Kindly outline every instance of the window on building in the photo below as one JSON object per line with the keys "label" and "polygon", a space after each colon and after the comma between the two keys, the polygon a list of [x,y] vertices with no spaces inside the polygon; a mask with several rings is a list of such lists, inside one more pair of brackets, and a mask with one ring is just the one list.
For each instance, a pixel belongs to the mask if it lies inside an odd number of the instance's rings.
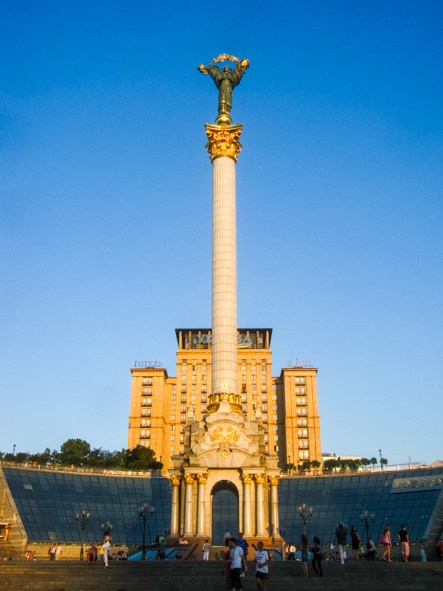
{"label": "window on building", "polygon": [[186,423],[186,416],[187,415],[183,414],[181,416],[181,423]]}
{"label": "window on building", "polygon": [[263,375],[261,377],[262,381],[266,381],[267,378],[265,374],[261,374]]}
{"label": "window on building", "polygon": [[184,446],[181,446],[180,449],[180,453],[183,454],[184,454]]}
{"label": "window on building", "polygon": [[181,412],[184,413],[186,412],[186,405],[182,405],[181,408]]}
{"label": "window on building", "polygon": [[182,380],[185,381],[187,380],[187,374],[182,374]]}
{"label": "window on building", "polygon": [[266,384],[262,384],[262,392],[267,392],[267,386]]}
{"label": "window on building", "polygon": [[175,425],[171,425],[170,427],[172,431],[175,431]]}
{"label": "window on building", "polygon": [[203,374],[202,376],[202,380],[205,381],[206,381],[206,374]]}
{"label": "window on building", "polygon": [[275,431],[278,431],[278,425],[275,425],[274,428]]}
{"label": "window on building", "polygon": [[197,377],[197,376],[193,374],[192,377],[192,381],[196,381]]}
{"label": "window on building", "polygon": [[144,427],[146,426],[146,421],[147,420],[143,419],[141,421],[141,426]]}
{"label": "window on building", "polygon": [[170,440],[173,441],[175,441],[175,435],[173,434],[170,435]]}
{"label": "window on building", "polygon": [[244,362],[241,367],[242,372],[243,371],[246,371],[246,365]]}
{"label": "window on building", "polygon": [[246,374],[243,374],[242,377],[242,381],[246,381],[247,377]]}
{"label": "window on building", "polygon": [[277,395],[275,394],[273,394],[272,398],[275,402],[277,399]]}
{"label": "window on building", "polygon": [[279,451],[278,445],[274,446],[274,451],[277,452]]}
{"label": "window on building", "polygon": [[268,435],[264,435],[264,442],[267,443],[268,443]]}
{"label": "window on building", "polygon": [[171,406],[171,411],[175,411],[176,410],[176,406],[177,405],[173,404]]}
{"label": "window on building", "polygon": [[171,400],[174,401],[176,400],[176,394],[172,394],[171,396]]}
{"label": "window on building", "polygon": [[150,429],[146,429],[146,438],[150,438]]}
{"label": "window on building", "polygon": [[267,444],[265,447],[266,454],[270,453],[269,452],[269,447]]}
{"label": "window on building", "polygon": [[141,414],[143,415],[141,416],[146,416],[146,408],[142,408]]}
{"label": "window on building", "polygon": [[253,384],[252,386],[252,390],[256,390],[257,388],[256,384]]}
{"label": "window on building", "polygon": [[147,411],[147,416],[151,416],[151,408],[148,408]]}
{"label": "window on building", "polygon": [[193,394],[191,398],[192,398],[193,402],[194,401],[197,399],[196,394]]}
{"label": "window on building", "polygon": [[180,433],[183,434],[185,433],[185,428],[186,427],[182,426],[180,428]]}
{"label": "window on building", "polygon": [[186,395],[182,395],[181,400],[182,403],[185,403],[187,399]]}
{"label": "window on building", "polygon": [[273,410],[277,410],[277,404],[273,404]]}
{"label": "window on building", "polygon": [[148,387],[147,389],[147,393],[148,395],[152,395],[152,387]]}
{"label": "window on building", "polygon": [[186,372],[187,370],[187,365],[188,364],[184,363],[182,365],[182,372]]}
{"label": "window on building", "polygon": [[170,451],[173,452],[175,451],[175,446],[173,445],[170,446]]}
{"label": "window on building", "polygon": [[176,384],[172,384],[171,387],[174,392],[176,389]]}
{"label": "window on building", "polygon": [[145,429],[141,429],[140,436],[140,437],[144,438],[145,436]]}
{"label": "window on building", "polygon": [[264,363],[262,363],[261,368],[262,371],[266,371],[266,364]]}
{"label": "window on building", "polygon": [[256,371],[256,365],[254,364],[251,365],[251,370],[254,371]]}
{"label": "window on building", "polygon": [[247,395],[242,395],[242,402],[245,403],[247,402]]}
{"label": "window on building", "polygon": [[247,389],[246,391],[246,384],[242,384],[242,393],[246,393]]}
{"label": "window on building", "polygon": [[152,398],[149,398],[148,396],[147,401],[147,406],[152,406]]}
{"label": "window on building", "polygon": [[194,372],[197,371],[197,365],[194,364],[192,367],[192,369]]}
{"label": "window on building", "polygon": [[196,388],[196,384],[193,384],[192,387],[192,391],[196,391],[197,387]]}
{"label": "window on building", "polygon": [[206,403],[207,401],[207,397],[206,395],[202,395],[201,397],[201,401],[202,403]]}
{"label": "window on building", "polygon": [[247,412],[247,406],[248,405],[244,404],[242,406],[242,412]]}
{"label": "window on building", "polygon": [[263,412],[267,412],[267,404],[263,404],[262,409]]}
{"label": "window on building", "polygon": [[262,402],[267,402],[267,395],[265,394],[263,395],[262,396]]}
{"label": "window on building", "polygon": [[143,380],[142,384],[144,385],[148,385],[148,381],[147,377],[144,377]]}
{"label": "window on building", "polygon": [[184,444],[184,437],[182,434],[180,437],[180,444]]}
{"label": "window on building", "polygon": [[256,381],[256,374],[253,374],[252,377],[252,381]]}
{"label": "window on building", "polygon": [[202,367],[202,371],[207,371],[207,367],[205,363],[203,363]]}
{"label": "window on building", "polygon": [[206,393],[207,391],[207,387],[206,385],[202,385],[201,391],[203,392],[201,393]]}
{"label": "window on building", "polygon": [[152,420],[148,419],[146,421],[146,426],[149,427],[151,426],[151,421]]}
{"label": "window on building", "polygon": [[171,421],[175,421],[176,419],[175,414],[171,414]]}
{"label": "window on building", "polygon": [[186,393],[187,391],[187,387],[186,385],[182,385],[181,387],[181,391],[182,393]]}
{"label": "window on building", "polygon": [[278,420],[278,416],[277,415],[273,415],[273,420],[276,421]]}
{"label": "window on building", "polygon": [[142,394],[145,395],[147,394],[147,387],[143,387],[142,390]]}
{"label": "window on building", "polygon": [[277,385],[275,384],[272,385],[272,390],[276,390],[277,389]]}
{"label": "window on building", "polygon": [[274,441],[278,441],[278,435],[274,435]]}
{"label": "window on building", "polygon": [[206,413],[207,411],[206,404],[203,404],[202,407],[201,411],[203,412],[201,413]]}
{"label": "window on building", "polygon": [[263,419],[263,423],[267,423],[268,422],[268,418],[267,415],[264,414],[262,417]]}

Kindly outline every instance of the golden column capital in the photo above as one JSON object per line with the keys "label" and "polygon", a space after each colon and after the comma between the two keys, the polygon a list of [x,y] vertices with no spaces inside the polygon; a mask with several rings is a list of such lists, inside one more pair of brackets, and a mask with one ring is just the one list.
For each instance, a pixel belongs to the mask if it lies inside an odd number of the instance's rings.
{"label": "golden column capital", "polygon": [[187,484],[193,484],[193,483],[195,480],[195,475],[193,474],[185,473],[184,477]]}
{"label": "golden column capital", "polygon": [[255,474],[255,479],[258,485],[259,484],[264,484],[265,480],[265,476],[262,474]]}
{"label": "golden column capital", "polygon": [[243,124],[229,125],[217,125],[205,124],[205,127],[208,140],[205,147],[210,156],[211,162],[216,158],[222,156],[231,158],[236,162],[238,158],[238,154],[241,150],[242,146],[239,140],[242,130]]}
{"label": "golden column capital", "polygon": [[243,473],[242,476],[243,482],[246,484],[251,484],[253,475],[251,474],[247,474]]}
{"label": "golden column capital", "polygon": [[277,486],[280,477],[277,475],[272,475],[274,476],[269,476],[269,480],[271,485],[273,486]]}
{"label": "golden column capital", "polygon": [[199,484],[206,484],[208,477],[209,476],[205,473],[200,473],[202,474],[197,474],[197,477]]}
{"label": "golden column capital", "polygon": [[180,476],[171,476],[170,478],[173,486],[179,486],[180,484]]}

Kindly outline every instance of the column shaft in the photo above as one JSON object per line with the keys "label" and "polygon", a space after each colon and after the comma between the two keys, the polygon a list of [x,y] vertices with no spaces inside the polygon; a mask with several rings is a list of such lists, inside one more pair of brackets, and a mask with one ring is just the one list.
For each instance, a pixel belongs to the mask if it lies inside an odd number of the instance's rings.
{"label": "column shaft", "polygon": [[233,158],[224,156],[213,159],[213,231],[212,302],[212,392],[225,391],[236,394],[238,374],[237,367],[237,289],[236,266],[236,201],[235,178],[235,162]]}
{"label": "column shaft", "polygon": [[244,520],[243,533],[245,537],[252,536],[251,511],[252,507],[251,506],[251,482],[244,482]]}
{"label": "column shaft", "polygon": [[192,512],[193,506],[192,508],[193,502],[193,485],[191,481],[191,483],[187,482],[186,484],[185,503],[185,529],[184,536],[193,536],[192,518],[193,510]]}
{"label": "column shaft", "polygon": [[275,484],[271,484],[271,511],[273,531],[273,536],[279,536],[279,521],[278,498],[278,486]]}
{"label": "column shaft", "polygon": [[206,509],[205,494],[205,482],[199,482],[198,497],[198,508],[197,531],[197,537],[206,537],[205,513]]}
{"label": "column shaft", "polygon": [[178,485],[172,485],[172,496],[171,519],[171,535],[175,536],[180,534],[179,533],[179,487]]}
{"label": "column shaft", "polygon": [[263,482],[257,482],[256,494],[257,512],[257,519],[256,536],[266,536],[265,525],[264,505],[263,490]]}

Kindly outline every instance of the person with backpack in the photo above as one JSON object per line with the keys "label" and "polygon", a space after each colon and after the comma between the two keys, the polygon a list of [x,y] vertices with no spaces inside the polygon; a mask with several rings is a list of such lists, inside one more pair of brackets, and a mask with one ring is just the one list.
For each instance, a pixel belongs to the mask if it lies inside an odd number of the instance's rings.
{"label": "person with backpack", "polygon": [[256,584],[259,591],[267,591],[268,571],[268,565],[270,562],[270,556],[268,551],[264,549],[263,541],[259,541],[257,545],[257,549],[255,555],[254,561],[256,564]]}

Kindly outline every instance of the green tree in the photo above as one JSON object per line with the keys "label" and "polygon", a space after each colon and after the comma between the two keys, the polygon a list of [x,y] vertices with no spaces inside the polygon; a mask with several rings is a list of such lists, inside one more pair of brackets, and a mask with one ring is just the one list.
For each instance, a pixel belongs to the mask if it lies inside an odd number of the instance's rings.
{"label": "green tree", "polygon": [[62,444],[56,459],[63,465],[70,465],[72,464],[76,466],[88,465],[91,451],[90,444],[83,440],[79,439],[69,439],[64,443]]}
{"label": "green tree", "polygon": [[31,454],[29,458],[30,462],[35,462],[41,465],[45,465],[46,463],[51,462],[54,460],[54,456],[55,452],[51,453],[50,449],[46,448],[43,453]]}
{"label": "green tree", "polygon": [[388,464],[388,460],[385,458],[381,458],[380,463],[383,470],[383,466],[384,466]]}
{"label": "green tree", "polygon": [[370,460],[370,462],[374,467],[377,463],[377,459],[374,457],[373,456]]}
{"label": "green tree", "polygon": [[311,461],[307,460],[302,463],[302,470],[305,471],[309,471],[311,467]]}
{"label": "green tree", "polygon": [[312,466],[316,472],[316,474],[318,470],[321,466],[321,463],[317,460],[313,460],[311,463]]}
{"label": "green tree", "polygon": [[366,467],[367,466],[371,463],[369,459],[365,458],[361,458],[360,462],[361,464],[362,465]]}

